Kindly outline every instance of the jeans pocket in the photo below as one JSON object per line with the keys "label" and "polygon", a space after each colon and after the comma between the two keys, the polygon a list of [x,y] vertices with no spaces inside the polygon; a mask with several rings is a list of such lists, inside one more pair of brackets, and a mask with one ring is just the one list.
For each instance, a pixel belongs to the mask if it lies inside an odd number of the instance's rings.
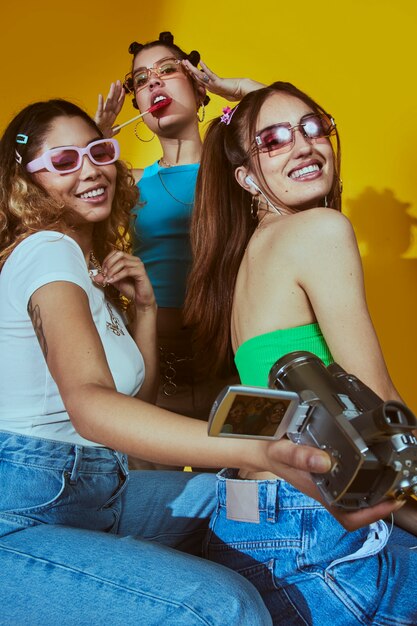
{"label": "jeans pocket", "polygon": [[62,496],[66,487],[66,474],[65,470],[51,469],[21,464],[8,463],[2,462],[1,482],[4,486],[0,499],[0,512],[11,514],[25,514],[38,513],[48,509],[55,505]]}
{"label": "jeans pocket", "polygon": [[[390,578],[384,556],[380,557],[378,553],[382,553],[389,537],[389,531],[384,521],[377,521],[369,526],[367,536],[361,547],[353,552],[331,562],[324,571],[324,579],[326,584],[345,606],[359,621],[369,624],[373,623],[373,616],[378,609],[384,592],[386,576]],[[386,622],[378,620],[374,623],[384,624]]]}
{"label": "jeans pocket", "polygon": [[326,569],[326,573],[327,573],[339,564],[345,563],[368,557],[373,556],[382,550],[388,542],[389,536],[389,531],[385,522],[381,520],[370,525],[368,534],[362,546],[354,552],[331,562]]}
{"label": "jeans pocket", "polygon": [[58,504],[63,497],[66,489],[66,476],[64,471],[36,467],[2,461],[1,466],[1,482],[4,487],[1,492],[0,501],[0,535],[4,535],[19,529],[37,525],[43,523],[43,519],[47,512]]}

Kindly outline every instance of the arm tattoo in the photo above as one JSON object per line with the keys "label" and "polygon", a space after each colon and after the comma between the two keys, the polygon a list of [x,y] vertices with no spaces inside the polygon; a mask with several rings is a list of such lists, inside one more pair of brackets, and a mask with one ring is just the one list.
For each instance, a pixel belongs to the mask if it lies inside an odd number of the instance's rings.
{"label": "arm tattoo", "polygon": [[45,358],[47,360],[48,349],[46,339],[43,330],[39,304],[33,307],[31,298],[28,304],[28,313],[31,319],[34,330]]}

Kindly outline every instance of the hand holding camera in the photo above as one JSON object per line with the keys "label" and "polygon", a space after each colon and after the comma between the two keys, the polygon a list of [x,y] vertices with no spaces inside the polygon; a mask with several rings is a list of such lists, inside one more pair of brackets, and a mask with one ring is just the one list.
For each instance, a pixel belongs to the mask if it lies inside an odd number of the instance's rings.
{"label": "hand holding camera", "polygon": [[332,467],[327,474],[312,474],[313,479],[328,504],[351,510],[372,506],[388,498],[400,499],[410,497],[417,499],[417,438],[413,432],[417,427],[417,419],[408,407],[397,401],[385,402],[355,376],[347,373],[335,362],[326,368],[318,357],[306,351],[296,351],[283,356],[270,368],[269,389],[236,385],[225,388],[213,404],[208,427],[210,435],[229,437],[245,437],[267,439],[279,439],[286,436],[293,442],[318,447],[327,451],[332,461]]}

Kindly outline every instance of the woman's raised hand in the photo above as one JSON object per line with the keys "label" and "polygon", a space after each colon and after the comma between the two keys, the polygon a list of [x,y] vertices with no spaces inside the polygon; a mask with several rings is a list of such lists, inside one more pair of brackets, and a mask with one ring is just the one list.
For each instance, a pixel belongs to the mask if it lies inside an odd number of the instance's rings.
{"label": "woman's raised hand", "polygon": [[106,100],[104,101],[102,94],[99,94],[98,99],[98,105],[94,119],[97,125],[105,137],[110,138],[114,136],[119,131],[113,131],[113,127],[118,116],[122,108],[126,95],[122,84],[120,80],[115,81],[117,82],[111,84]]}
{"label": "woman's raised hand", "polygon": [[223,78],[214,73],[203,61],[200,61],[201,70],[192,65],[188,60],[184,60],[183,65],[191,77],[200,85],[204,86],[207,90],[228,100],[233,102],[241,100],[246,94],[250,92],[265,86],[264,84],[258,82],[248,78]]}
{"label": "woman's raised hand", "polygon": [[94,277],[94,281],[99,285],[113,284],[119,290],[121,294],[130,300],[133,301],[137,310],[144,310],[156,306],[155,298],[152,286],[147,275],[143,262],[137,257],[122,251],[115,251],[107,255],[102,264],[101,271]]}

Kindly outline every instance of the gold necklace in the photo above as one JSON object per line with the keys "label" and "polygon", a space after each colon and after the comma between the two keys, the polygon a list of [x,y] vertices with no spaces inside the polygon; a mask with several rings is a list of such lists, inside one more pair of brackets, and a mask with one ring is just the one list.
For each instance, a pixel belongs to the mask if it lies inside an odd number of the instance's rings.
{"label": "gold necklace", "polygon": [[[157,174],[163,188],[169,196],[175,200],[177,202],[183,205],[188,207],[192,207],[193,206],[193,202],[186,202],[178,198],[169,190],[164,181],[160,170],[158,170]],[[160,159],[159,164],[160,166],[163,160],[164,159]],[[173,167],[173,165],[168,165],[168,167]]]}
{"label": "gold necklace", "polygon": [[93,251],[90,251],[89,260],[94,269],[89,269],[89,273],[90,277],[96,276],[96,275],[102,271],[102,267],[100,263],[95,256]]}
{"label": "gold necklace", "polygon": [[175,166],[175,164],[170,163],[163,158],[165,157],[161,157],[159,160],[159,165],[162,167],[169,168]]}

